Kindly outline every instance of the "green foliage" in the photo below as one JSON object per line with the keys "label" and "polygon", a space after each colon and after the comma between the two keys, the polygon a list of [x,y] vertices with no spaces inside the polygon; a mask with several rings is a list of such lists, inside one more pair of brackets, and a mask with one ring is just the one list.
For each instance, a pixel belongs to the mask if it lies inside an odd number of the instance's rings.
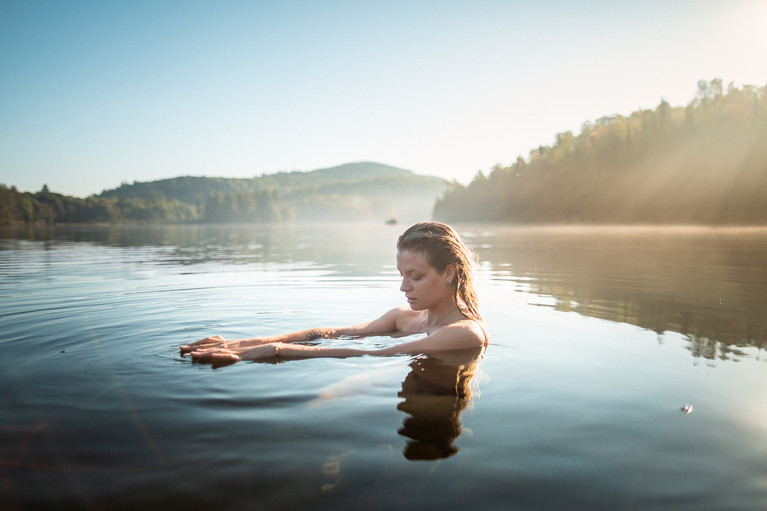
{"label": "green foliage", "polygon": [[286,172],[249,179],[181,177],[150,182],[136,182],[83,199],[51,193],[45,185],[40,193],[21,193],[17,190],[0,185],[0,225],[48,223],[139,222],[202,222],[225,223],[334,220],[381,220],[396,215],[397,210],[403,211],[402,201],[416,202],[425,206],[424,214],[428,215],[433,203],[446,186],[443,179],[416,175],[412,172],[376,163],[361,162],[309,172]]}
{"label": "green foliage", "polygon": [[195,219],[194,208],[176,201],[131,199],[120,199],[89,197],[85,199],[67,196],[47,191],[47,186],[39,193],[20,192],[14,187],[9,188],[0,184],[0,225],[71,223],[149,222],[185,222]]}
{"label": "green foliage", "polygon": [[521,156],[512,166],[495,168],[488,178],[481,174],[467,186],[453,185],[435,205],[434,217],[447,221],[493,221],[527,223],[656,223],[767,224],[767,138],[767,87],[744,86],[741,90],[732,85],[723,93],[721,80],[699,81],[697,97],[686,107],[672,107],[664,99],[655,110],[640,110],[627,117],[617,115],[599,118],[595,123],[586,123],[577,136],[569,132],[558,135],[552,147],[542,146],[532,151],[527,162]]}

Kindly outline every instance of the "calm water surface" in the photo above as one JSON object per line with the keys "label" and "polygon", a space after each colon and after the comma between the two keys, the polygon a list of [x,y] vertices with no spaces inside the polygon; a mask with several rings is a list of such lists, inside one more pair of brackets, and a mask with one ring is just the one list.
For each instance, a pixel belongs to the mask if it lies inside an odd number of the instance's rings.
{"label": "calm water surface", "polygon": [[[90,228],[0,233],[0,497],[1,509],[452,509],[764,509],[767,494],[767,229],[531,228],[467,225],[458,229],[483,260],[476,274],[481,303],[493,340],[485,355],[457,352],[446,358],[412,357],[324,359],[269,363],[240,363],[216,369],[178,356],[178,345],[216,333],[231,338],[368,320],[403,302],[394,260],[394,242],[404,226],[285,226]],[[402,339],[376,338],[327,341],[347,345],[389,345]]]}

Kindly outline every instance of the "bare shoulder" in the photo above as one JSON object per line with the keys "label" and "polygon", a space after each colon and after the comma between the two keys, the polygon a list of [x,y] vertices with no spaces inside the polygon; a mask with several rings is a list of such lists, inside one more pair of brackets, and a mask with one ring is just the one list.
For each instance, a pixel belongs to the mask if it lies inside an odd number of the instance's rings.
{"label": "bare shoulder", "polygon": [[407,306],[401,306],[390,310],[388,314],[392,314],[396,322],[396,330],[402,332],[416,332],[423,320],[423,313],[413,310]]}
{"label": "bare shoulder", "polygon": [[447,325],[443,328],[446,332],[450,332],[454,335],[459,337],[466,343],[470,345],[469,347],[480,346],[484,345],[486,341],[485,333],[481,326],[475,321],[471,319],[463,319],[463,320]]}
{"label": "bare shoulder", "polygon": [[348,327],[332,328],[332,336],[345,335],[374,335],[398,331],[407,331],[409,326],[414,323],[415,312],[408,307],[397,307],[387,311],[374,320]]}
{"label": "bare shoulder", "polygon": [[424,344],[428,344],[429,348],[442,350],[449,349],[461,349],[483,347],[486,342],[484,332],[477,322],[469,319],[465,319],[447,325],[434,332],[424,339]]}
{"label": "bare shoulder", "polygon": [[389,312],[397,315],[407,317],[416,316],[420,313],[417,311],[415,311],[408,306],[399,306],[390,310]]}

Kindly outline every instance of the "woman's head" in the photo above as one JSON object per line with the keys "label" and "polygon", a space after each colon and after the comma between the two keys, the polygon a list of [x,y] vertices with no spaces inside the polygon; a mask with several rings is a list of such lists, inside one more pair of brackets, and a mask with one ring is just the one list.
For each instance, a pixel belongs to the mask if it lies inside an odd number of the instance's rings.
{"label": "woman's head", "polygon": [[458,234],[451,226],[438,222],[421,222],[409,227],[399,238],[397,244],[398,252],[409,250],[421,254],[432,268],[442,274],[450,265],[455,270],[448,273],[454,274],[448,283],[451,287],[457,305],[466,316],[481,323],[482,319],[478,310],[478,300],[473,286],[472,273],[472,265],[477,260],[476,256],[463,242]]}

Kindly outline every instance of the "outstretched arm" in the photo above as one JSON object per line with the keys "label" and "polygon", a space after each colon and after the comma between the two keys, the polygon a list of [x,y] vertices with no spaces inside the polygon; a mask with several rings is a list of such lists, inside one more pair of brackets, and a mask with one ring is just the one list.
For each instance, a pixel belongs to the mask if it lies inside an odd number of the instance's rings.
{"label": "outstretched arm", "polygon": [[191,355],[193,359],[223,362],[234,362],[240,360],[260,360],[274,358],[315,358],[326,357],[341,358],[366,355],[381,356],[389,356],[399,354],[415,354],[481,347],[485,344],[484,334],[479,326],[471,320],[464,320],[442,328],[427,337],[385,348],[369,350],[321,346],[299,345],[282,342],[276,342],[248,347],[220,348],[192,351]]}
{"label": "outstretched arm", "polygon": [[182,354],[223,349],[253,348],[268,344],[283,343],[297,343],[326,338],[335,338],[346,335],[353,336],[365,336],[393,332],[401,329],[398,318],[402,308],[394,308],[375,320],[348,327],[323,327],[304,330],[281,335],[257,337],[237,340],[227,341],[220,336],[213,336],[179,347]]}

